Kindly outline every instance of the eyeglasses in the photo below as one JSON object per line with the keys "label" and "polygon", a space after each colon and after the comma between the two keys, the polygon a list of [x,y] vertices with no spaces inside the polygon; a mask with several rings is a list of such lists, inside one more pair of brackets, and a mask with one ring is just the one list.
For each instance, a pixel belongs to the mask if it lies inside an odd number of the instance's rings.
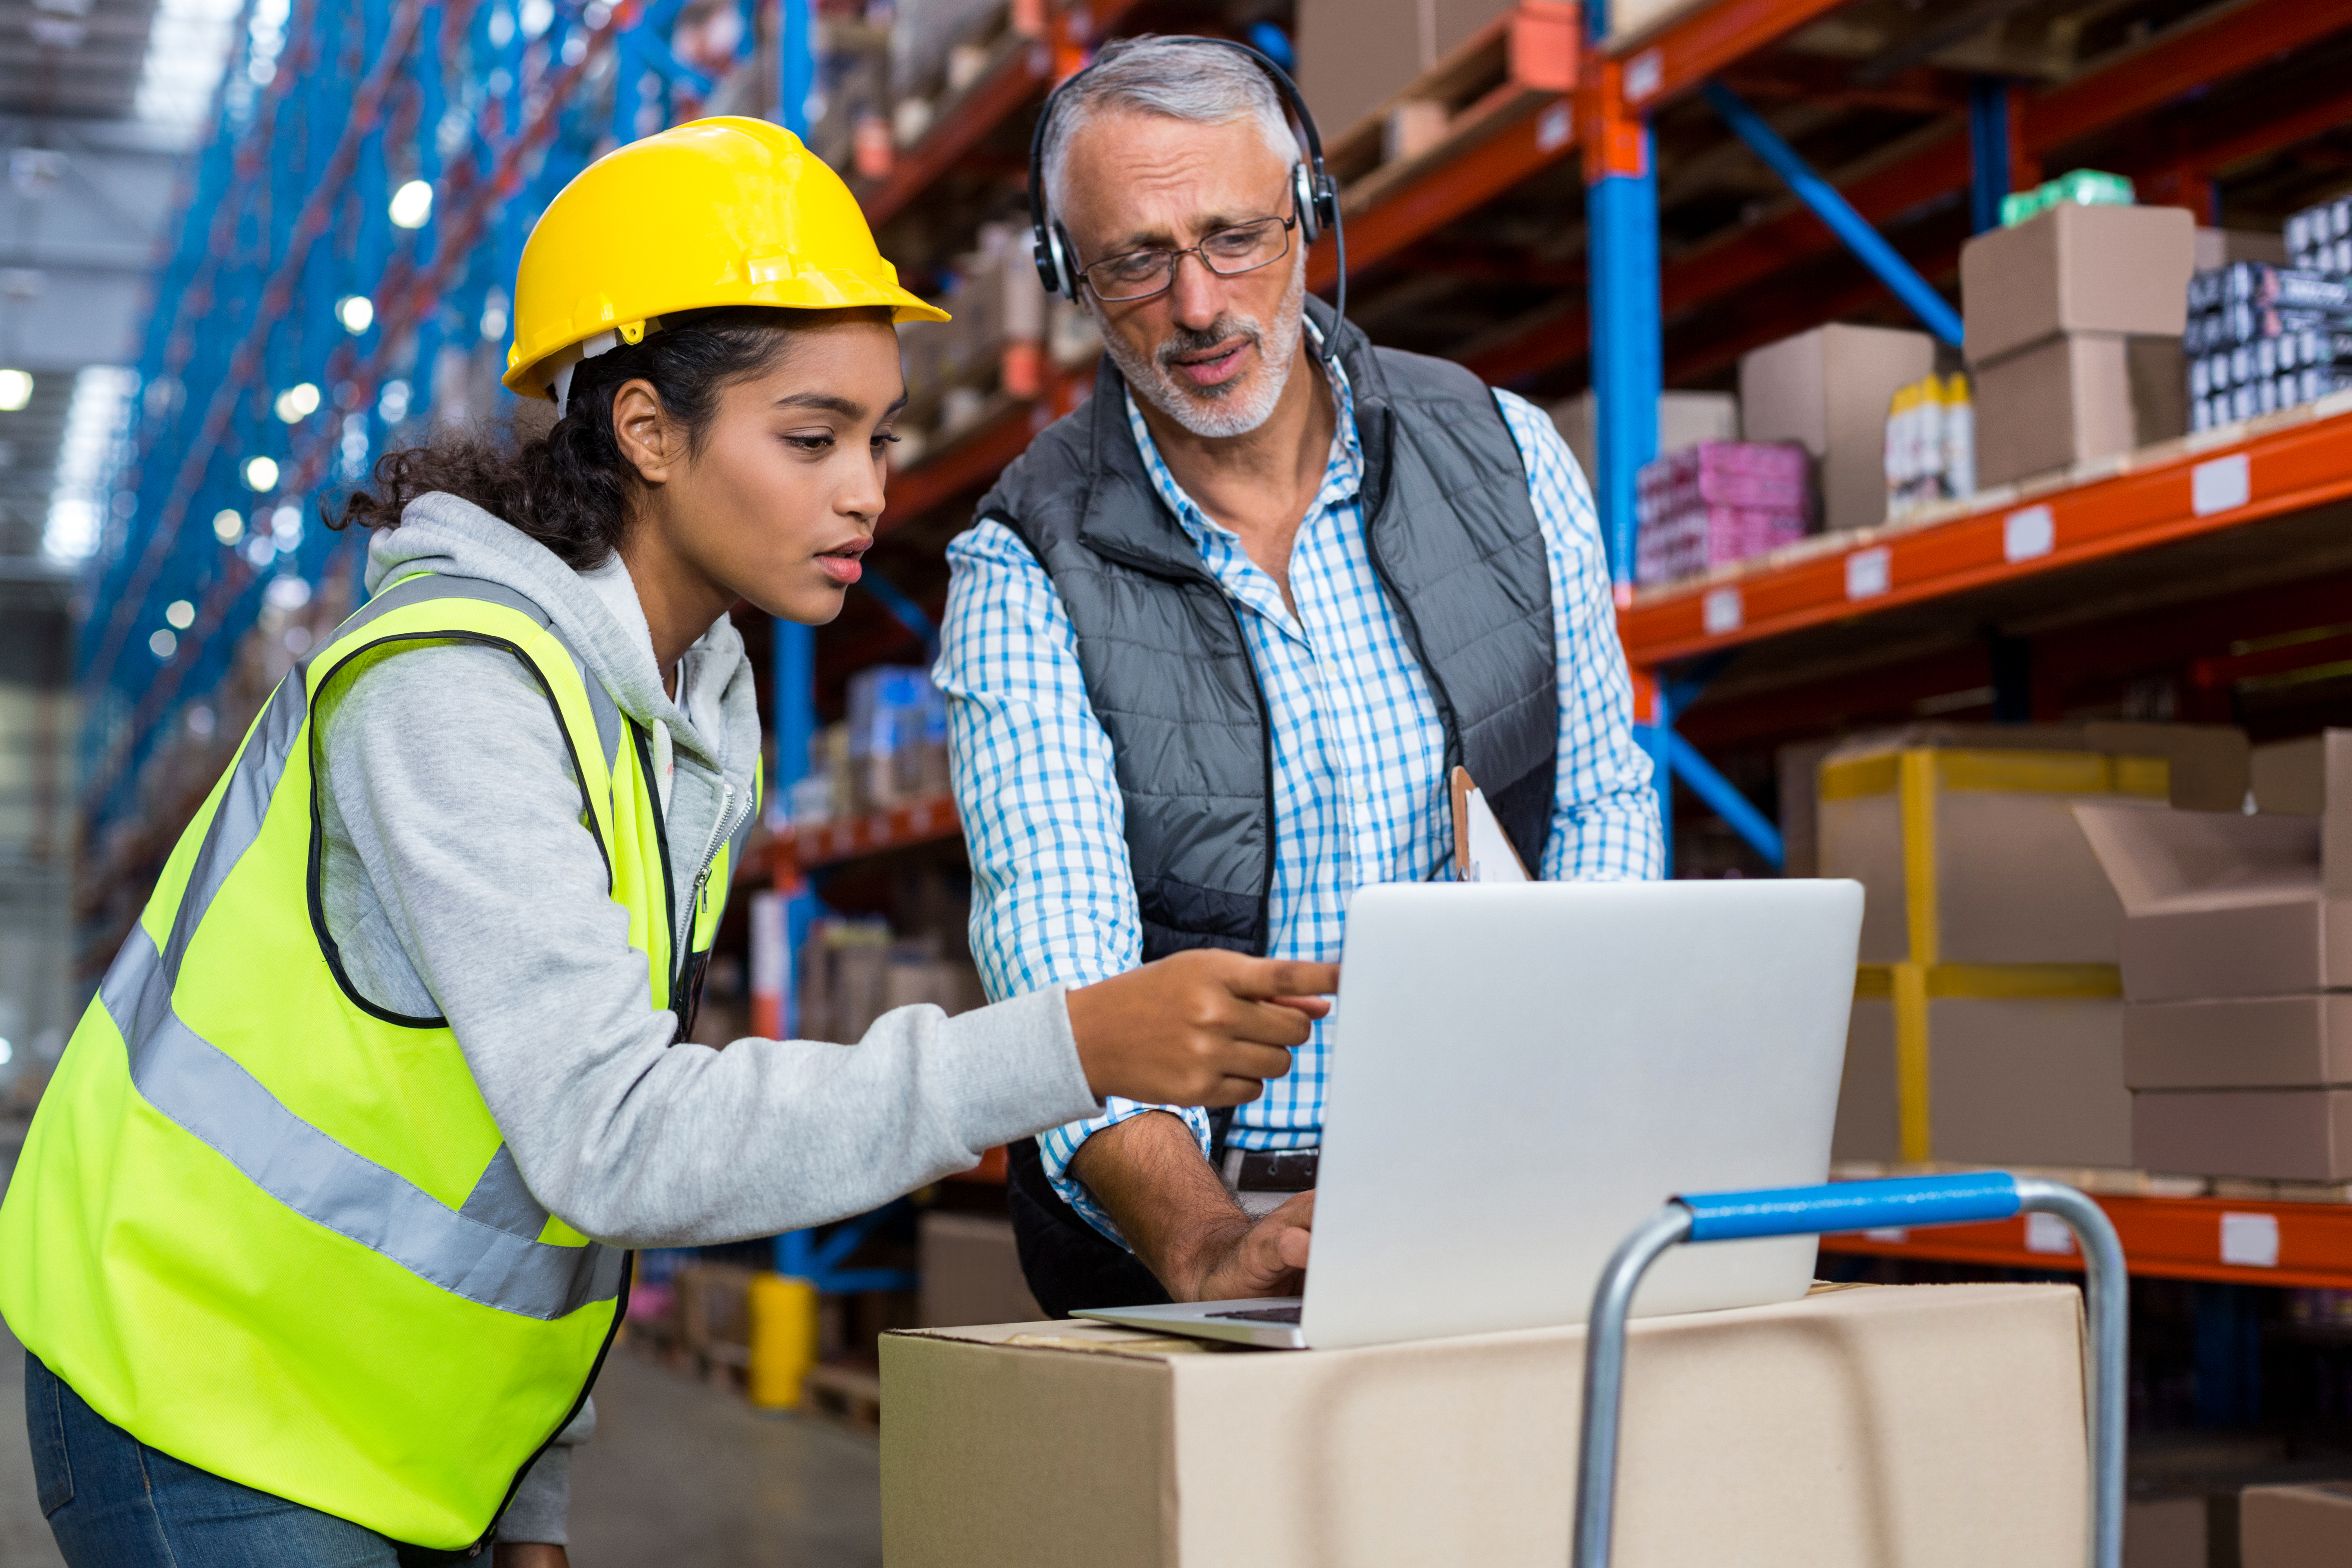
{"label": "eyeglasses", "polygon": [[1152,297],[1171,288],[1180,258],[1195,255],[1210,271],[1221,277],[1238,276],[1272,264],[1286,256],[1295,217],[1270,217],[1215,231],[1193,247],[1181,248],[1148,247],[1104,258],[1079,270],[1088,288],[1104,302],[1127,302]]}

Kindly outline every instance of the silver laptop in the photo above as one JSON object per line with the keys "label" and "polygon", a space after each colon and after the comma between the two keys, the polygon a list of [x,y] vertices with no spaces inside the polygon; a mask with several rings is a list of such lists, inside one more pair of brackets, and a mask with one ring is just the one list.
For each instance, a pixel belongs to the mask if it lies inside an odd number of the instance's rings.
{"label": "silver laptop", "polygon": [[[1853,986],[1864,889],[1853,881],[1795,879],[1639,883],[1403,884],[1362,889],[1349,909],[1305,1297],[1083,1310],[1077,1317],[1160,1331],[1286,1348],[1331,1348],[1582,1322],[1602,1266],[1626,1234],[1674,1194],[1811,1184],[1825,1180]],[[1816,1251],[1811,1237],[1676,1248],[1650,1271],[1634,1302],[1637,1314],[1680,1312],[1792,1300],[1809,1289]]]}

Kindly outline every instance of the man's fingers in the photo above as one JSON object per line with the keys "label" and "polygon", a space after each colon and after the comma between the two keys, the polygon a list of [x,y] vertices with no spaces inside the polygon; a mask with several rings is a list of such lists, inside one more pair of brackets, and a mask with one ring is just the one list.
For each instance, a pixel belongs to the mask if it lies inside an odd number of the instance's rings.
{"label": "man's fingers", "polygon": [[1318,1019],[1328,1016],[1332,1006],[1330,999],[1324,997],[1283,995],[1267,999],[1268,1005],[1279,1006],[1300,1012],[1311,1019]]}
{"label": "man's fingers", "polygon": [[1257,1079],[1228,1076],[1221,1079],[1220,1083],[1202,1103],[1208,1108],[1234,1107],[1255,1101],[1263,1092],[1263,1083]]}
{"label": "man's fingers", "polygon": [[1311,1037],[1312,1020],[1301,1011],[1275,1003],[1235,1000],[1224,1031],[1237,1040],[1291,1049],[1306,1044]]}
{"label": "man's fingers", "polygon": [[1336,993],[1339,984],[1339,965],[1336,963],[1258,959],[1248,961],[1224,983],[1235,994],[1255,999],[1319,996]]}

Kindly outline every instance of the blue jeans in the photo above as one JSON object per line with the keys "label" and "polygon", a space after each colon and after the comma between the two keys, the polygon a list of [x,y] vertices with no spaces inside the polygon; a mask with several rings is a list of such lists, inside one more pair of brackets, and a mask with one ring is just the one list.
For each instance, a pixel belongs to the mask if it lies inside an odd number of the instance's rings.
{"label": "blue jeans", "polygon": [[215,1476],[153,1449],[100,1416],[28,1351],[26,1361],[26,1420],[40,1506],[69,1568],[415,1568],[434,1563],[488,1564],[489,1552],[474,1557],[404,1547],[356,1524]]}

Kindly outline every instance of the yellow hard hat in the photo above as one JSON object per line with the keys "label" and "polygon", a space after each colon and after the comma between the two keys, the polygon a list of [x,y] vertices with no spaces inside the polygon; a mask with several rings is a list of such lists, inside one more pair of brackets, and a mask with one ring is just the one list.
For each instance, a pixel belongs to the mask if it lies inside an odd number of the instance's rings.
{"label": "yellow hard hat", "polygon": [[625,342],[635,343],[667,313],[730,305],[812,309],[889,308],[895,321],[948,321],[948,314],[898,286],[895,269],[881,255],[856,202],[841,178],[782,127],[746,117],[719,117],[683,124],[614,150],[583,170],[551,202],[530,233],[519,267],[512,311],[515,331],[503,384],[517,395],[560,400],[573,364]]}

